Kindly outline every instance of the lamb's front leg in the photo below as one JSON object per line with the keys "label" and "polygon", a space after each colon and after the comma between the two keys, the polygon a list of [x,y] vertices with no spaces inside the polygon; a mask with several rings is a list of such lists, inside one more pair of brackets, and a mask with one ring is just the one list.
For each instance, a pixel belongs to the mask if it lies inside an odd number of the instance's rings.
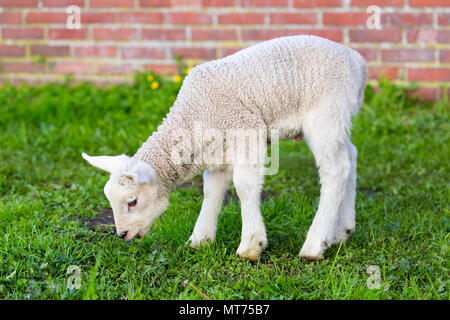
{"label": "lamb's front leg", "polygon": [[188,241],[192,247],[196,247],[203,243],[214,241],[216,234],[218,218],[222,205],[225,192],[229,186],[232,174],[230,172],[220,171],[209,172],[205,170],[203,177],[204,181],[204,185],[203,189],[204,193],[204,198],[199,216],[195,225],[193,233]]}
{"label": "lamb's front leg", "polygon": [[233,181],[239,198],[241,203],[242,227],[241,242],[237,251],[236,255],[251,261],[257,261],[267,245],[267,239],[266,232],[262,216],[260,210],[260,195],[263,183],[263,174],[260,168],[248,166],[240,166],[235,168],[233,176]]}

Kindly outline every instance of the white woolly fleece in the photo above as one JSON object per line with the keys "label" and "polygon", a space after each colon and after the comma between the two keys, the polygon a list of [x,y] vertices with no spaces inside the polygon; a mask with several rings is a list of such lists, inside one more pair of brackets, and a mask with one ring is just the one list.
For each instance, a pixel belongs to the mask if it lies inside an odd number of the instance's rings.
{"label": "white woolly fleece", "polygon": [[280,129],[281,139],[292,139],[302,133],[302,120],[304,115],[321,105],[328,104],[329,112],[336,115],[336,121],[341,122],[338,127],[346,131],[350,130],[352,115],[356,114],[362,102],[364,89],[367,81],[368,69],[365,60],[354,50],[326,39],[314,36],[290,36],[270,40],[245,49],[227,57],[204,63],[194,68],[185,79],[177,98],[164,121],[135,154],[133,158],[151,164],[168,191],[176,185],[190,178],[207,167],[201,164],[177,165],[171,159],[171,150],[184,140],[180,132],[192,134],[193,123],[200,122],[204,127],[225,130],[233,128],[251,128]]}

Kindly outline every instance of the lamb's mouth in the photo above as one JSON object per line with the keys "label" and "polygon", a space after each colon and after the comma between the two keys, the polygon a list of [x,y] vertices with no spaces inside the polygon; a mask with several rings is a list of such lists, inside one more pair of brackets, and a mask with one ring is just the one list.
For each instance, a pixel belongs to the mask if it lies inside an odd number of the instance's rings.
{"label": "lamb's mouth", "polygon": [[145,234],[141,234],[139,231],[138,233],[132,234],[130,234],[130,233],[126,235],[123,239],[124,241],[129,242],[135,238],[137,239],[142,238],[146,235]]}
{"label": "lamb's mouth", "polygon": [[135,237],[136,238],[141,239],[139,238],[144,238],[145,236],[145,234],[138,233]]}
{"label": "lamb's mouth", "polygon": [[142,229],[137,233],[136,238],[144,238],[148,232],[150,227],[149,225],[148,227],[146,227]]}
{"label": "lamb's mouth", "polygon": [[131,232],[133,231],[127,231],[123,237],[121,236],[120,236],[124,241],[129,242],[133,239],[136,238],[144,238],[148,232],[150,226],[137,230],[139,231],[135,232],[137,231]]}
{"label": "lamb's mouth", "polygon": [[122,239],[126,242],[130,242],[131,240],[137,236],[137,234],[131,234],[128,232]]}

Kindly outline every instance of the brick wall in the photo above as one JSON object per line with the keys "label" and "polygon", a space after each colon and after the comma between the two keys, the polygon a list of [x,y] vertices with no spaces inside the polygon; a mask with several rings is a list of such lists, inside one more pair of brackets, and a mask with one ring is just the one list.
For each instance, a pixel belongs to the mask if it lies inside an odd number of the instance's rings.
{"label": "brick wall", "polygon": [[[375,80],[382,74],[401,83],[414,80],[420,84],[420,95],[430,99],[442,94],[442,88],[450,83],[450,0],[0,0],[0,81],[28,82],[61,80],[67,73],[73,73],[76,79],[103,82],[118,82],[131,79],[133,70],[153,69],[156,73],[172,74],[177,72],[174,57],[179,54],[194,63],[225,56],[252,44],[279,36],[297,34],[313,34],[343,43],[360,51],[370,64],[370,77]],[[69,30],[66,25],[68,17],[65,9],[70,5],[78,5],[81,9],[81,29]],[[378,5],[381,10],[381,30],[368,29],[366,22],[369,15],[366,10],[369,5]]]}

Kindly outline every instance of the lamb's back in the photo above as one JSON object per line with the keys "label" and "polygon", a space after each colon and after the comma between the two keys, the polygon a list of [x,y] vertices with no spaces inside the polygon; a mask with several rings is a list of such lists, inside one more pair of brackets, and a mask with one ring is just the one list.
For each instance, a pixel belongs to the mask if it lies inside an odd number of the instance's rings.
{"label": "lamb's back", "polygon": [[[199,99],[205,101],[206,107],[218,108],[221,112],[228,107],[226,101],[248,109],[255,114],[260,114],[267,124],[277,120],[293,112],[312,107],[327,95],[336,94],[359,82],[355,77],[364,77],[363,73],[365,65],[364,59],[354,50],[329,40],[314,36],[289,36],[266,41],[242,50],[234,54],[221,59],[207,62],[194,68],[185,80],[183,86],[187,90],[191,90]],[[196,106],[203,109],[201,101]]]}

